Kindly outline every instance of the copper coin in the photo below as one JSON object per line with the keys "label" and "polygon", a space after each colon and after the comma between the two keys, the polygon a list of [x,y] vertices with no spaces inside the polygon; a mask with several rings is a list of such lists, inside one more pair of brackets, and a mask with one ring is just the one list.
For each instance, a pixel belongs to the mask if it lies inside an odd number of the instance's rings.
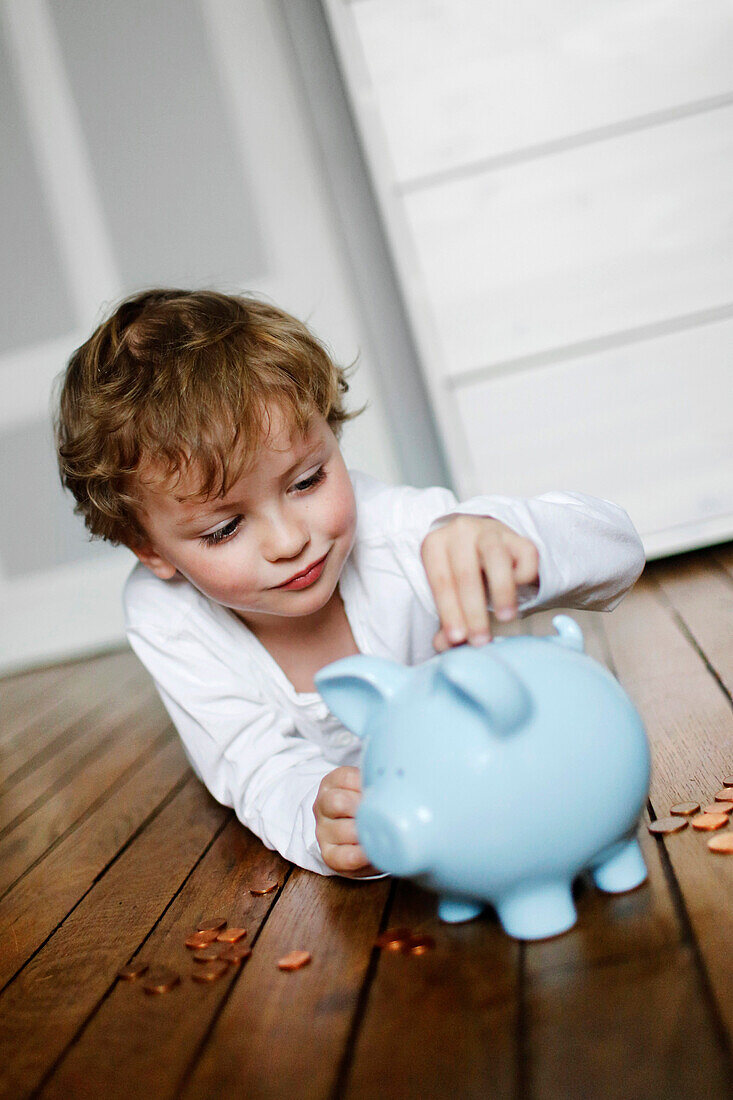
{"label": "copper coin", "polygon": [[674,833],[680,831],[686,827],[688,823],[685,817],[675,816],[677,817],[668,817],[660,818],[648,825],[649,832],[656,835],[665,835]]}
{"label": "copper coin", "polygon": [[733,787],[733,775],[723,778],[722,782],[725,787]]}
{"label": "copper coin", "polygon": [[693,818],[691,822],[693,828],[704,831],[712,831],[724,827],[728,822],[728,818],[726,814],[722,813],[702,813]]}
{"label": "copper coin", "polygon": [[291,971],[297,970],[309,964],[312,957],[308,951],[302,950],[296,950],[291,952],[287,955],[279,959],[277,964],[280,970]]}
{"label": "copper coin", "polygon": [[708,814],[715,814],[719,813],[730,814],[733,809],[733,802],[716,801],[704,807],[703,808],[702,812]]}
{"label": "copper coin", "polygon": [[385,949],[395,951],[401,950],[403,944],[410,939],[412,934],[410,929],[405,927],[396,927],[385,930],[375,941],[375,946]]}
{"label": "copper coin", "polygon": [[215,981],[222,977],[228,971],[229,967],[227,962],[221,959],[209,962],[195,969],[192,975],[193,980],[204,983]]}
{"label": "copper coin", "polygon": [[227,923],[226,919],[222,917],[216,917],[206,920],[204,920],[197,925],[197,931],[202,932],[212,931],[217,932],[226,927]]}
{"label": "copper coin", "polygon": [[222,949],[219,956],[221,960],[238,965],[252,955],[252,949],[244,944],[238,943]]}
{"label": "copper coin", "polygon": [[403,943],[402,952],[409,955],[421,955],[426,953],[435,947],[435,941],[431,935],[417,935],[411,937]]}
{"label": "copper coin", "polygon": [[715,793],[715,801],[733,801],[733,787],[727,786]]}
{"label": "copper coin", "polygon": [[197,963],[206,963],[217,960],[221,958],[221,948],[215,944],[204,948],[197,950],[193,956],[193,961]]}
{"label": "copper coin", "polygon": [[728,832],[709,838],[707,843],[710,850],[717,853],[724,854],[733,854],[733,832]]}
{"label": "copper coin", "polygon": [[695,814],[700,810],[700,806],[699,802],[691,802],[678,803],[671,807],[670,812],[673,815],[680,815],[685,816]]}
{"label": "copper coin", "polygon": [[168,968],[162,967],[152,968],[144,981],[143,987],[147,993],[154,994],[165,993],[173,989],[180,981],[179,975],[174,971]]}
{"label": "copper coin", "polygon": [[267,884],[262,887],[250,888],[250,893],[254,896],[263,896],[277,889],[280,884],[276,881],[271,883]]}
{"label": "copper coin", "polygon": [[221,943],[230,944],[235,943],[247,936],[247,930],[243,928],[233,928],[224,929],[217,934],[217,941]]}
{"label": "copper coin", "polygon": [[123,980],[130,981],[134,981],[141,977],[148,969],[148,964],[141,962],[133,962],[121,968],[118,973],[118,977]]}
{"label": "copper coin", "polygon": [[217,939],[218,932],[214,930],[209,931],[200,931],[193,933],[186,938],[185,945],[190,949],[202,948],[208,946]]}

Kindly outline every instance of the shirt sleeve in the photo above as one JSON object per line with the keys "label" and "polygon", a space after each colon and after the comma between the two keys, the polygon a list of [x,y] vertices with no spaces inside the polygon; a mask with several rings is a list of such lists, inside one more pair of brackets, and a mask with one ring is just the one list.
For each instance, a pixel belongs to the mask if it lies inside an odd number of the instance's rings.
{"label": "shirt sleeve", "polygon": [[128,641],[153,678],[161,698],[177,730],[194,771],[218,801],[233,808],[239,820],[272,849],[297,865],[324,875],[336,874],[323,860],[315,834],[315,820],[312,809],[321,780],[337,766],[324,757],[318,745],[299,735],[290,717],[261,699],[256,686],[247,683],[246,674],[240,679],[191,634],[180,633],[172,637],[154,627],[128,626]]}
{"label": "shirt sleeve", "polygon": [[[539,584],[518,586],[518,606],[520,613],[554,607],[610,611],[616,606],[638,578],[646,563],[641,539],[624,509],[606,500],[577,492],[552,491],[533,498],[515,498],[497,495],[475,497],[460,504],[448,489],[429,489],[423,502],[413,500],[413,517],[419,530],[425,534],[442,526],[454,515],[467,514],[495,518],[535,544],[539,554]],[[490,599],[486,605],[493,610]]]}

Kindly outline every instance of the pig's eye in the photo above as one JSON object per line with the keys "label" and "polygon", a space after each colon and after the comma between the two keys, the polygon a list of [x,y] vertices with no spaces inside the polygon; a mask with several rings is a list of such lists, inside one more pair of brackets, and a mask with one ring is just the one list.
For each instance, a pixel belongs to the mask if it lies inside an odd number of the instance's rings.
{"label": "pig's eye", "polygon": [[397,769],[396,773],[397,777],[404,777],[404,770],[400,768],[401,769]]}

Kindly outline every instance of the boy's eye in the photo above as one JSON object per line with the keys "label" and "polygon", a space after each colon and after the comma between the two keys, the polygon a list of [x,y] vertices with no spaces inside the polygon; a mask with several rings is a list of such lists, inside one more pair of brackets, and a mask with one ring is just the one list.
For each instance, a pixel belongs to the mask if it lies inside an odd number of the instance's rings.
{"label": "boy's eye", "polygon": [[201,536],[201,541],[208,546],[212,546],[224,541],[233,535],[237,530],[240,524],[242,517],[237,515],[226,525],[208,534]]}
{"label": "boy's eye", "polygon": [[316,472],[316,473],[307,479],[296,484],[294,488],[299,491],[304,491],[310,488],[324,480],[326,475],[323,467],[320,467]]}

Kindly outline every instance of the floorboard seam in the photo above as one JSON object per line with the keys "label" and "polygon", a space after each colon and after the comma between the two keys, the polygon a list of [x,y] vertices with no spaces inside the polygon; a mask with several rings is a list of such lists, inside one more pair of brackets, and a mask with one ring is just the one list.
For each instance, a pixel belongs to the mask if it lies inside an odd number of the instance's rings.
{"label": "floorboard seam", "polygon": [[[94,761],[108,749],[112,741],[117,738],[123,725],[127,725],[131,719],[134,720],[136,713],[143,713],[145,708],[136,707],[120,715],[119,722],[81,757],[71,764],[43,791],[11,820],[5,825],[0,827],[0,840],[20,825],[47,801],[70,783],[90,763]],[[76,740],[90,729],[90,723],[94,721],[99,707],[84,717],[79,724],[83,727],[75,739]]]}
{"label": "floorboard seam", "polygon": [[696,653],[724,695],[729,704],[733,706],[733,699],[730,692],[689,628],[683,618],[659,583],[654,579],[654,594],[658,601],[671,616],[685,638]]}
{"label": "floorboard seam", "polygon": [[111,786],[101,793],[74,822],[50,844],[48,848],[29,865],[0,895],[0,902],[37,866],[45,859],[69,836],[84,824],[93,813],[106,801],[115,794],[117,789],[131,778],[134,773],[142,769],[152,756],[166,746],[173,738],[171,727],[157,738],[114,782]]}
{"label": "floorboard seam", "polygon": [[176,796],[179,792],[192,778],[192,773],[189,772],[176,782],[169,792],[146,818],[96,876],[74,904],[39,945],[27,958],[0,990],[0,998],[9,986],[14,982],[36,956],[45,946],[101,879],[124,853],[140,834]]}
{"label": "floorboard seam", "polygon": [[526,961],[527,950],[525,941],[518,941],[517,992],[516,1043],[515,1092],[516,1100],[530,1100],[529,1044],[528,1012],[527,1001],[527,984]]}
{"label": "floorboard seam", "polygon": [[[191,1078],[221,1015],[231,995],[236,983],[240,978],[245,968],[240,966],[234,976],[228,987],[218,1003],[206,1029],[188,1064],[184,1069],[179,1080],[175,1093],[177,1097],[182,1096]],[[272,902],[250,942],[253,950],[293,872],[294,867],[292,863],[284,874],[282,884],[273,897]]]}
{"label": "floorboard seam", "polygon": [[[377,972],[381,951],[377,946],[373,946],[355,1008],[350,1028],[345,1041],[343,1052],[336,1071],[333,1088],[330,1095],[330,1100],[340,1100],[345,1095],[348,1079],[353,1061],[358,1036],[366,1010],[371,988]],[[382,913],[378,930],[378,936],[387,928],[395,897],[398,881],[392,880],[387,898]]]}
{"label": "floorboard seam", "polygon": [[[102,711],[109,703],[109,697],[104,696],[99,702],[94,704],[90,710],[83,710],[73,718],[69,718],[62,730],[48,742],[32,757],[20,766],[12,773],[4,778],[0,786],[0,796],[40,765],[43,764],[58,751],[58,742],[68,739],[68,744],[73,744],[84,731],[84,727]],[[40,718],[30,723],[18,737],[14,736],[9,745],[27,735],[28,729],[32,729],[34,725],[44,724],[44,719]],[[75,731],[78,725],[83,726],[79,732]],[[123,687],[129,686],[127,680]],[[112,689],[111,694],[116,690]]]}
{"label": "floorboard seam", "polygon": [[[713,1029],[720,1044],[725,1059],[729,1078],[733,1078],[733,1053],[722,1015],[719,1008],[703,957],[696,939],[685,901],[664,842],[658,842],[660,860],[677,917],[680,924],[682,945],[689,948],[700,981],[702,994],[707,1004]],[[657,819],[650,798],[647,805],[651,822]]]}
{"label": "floorboard seam", "polygon": [[[119,982],[119,977],[115,977],[55,1060],[45,1073],[30,1095],[33,1098],[39,1095],[81,1038],[88,1027]],[[140,952],[153,934],[200,864],[229,823],[234,815],[230,813],[225,817],[192,865],[163,909],[128,960],[129,964]]]}

